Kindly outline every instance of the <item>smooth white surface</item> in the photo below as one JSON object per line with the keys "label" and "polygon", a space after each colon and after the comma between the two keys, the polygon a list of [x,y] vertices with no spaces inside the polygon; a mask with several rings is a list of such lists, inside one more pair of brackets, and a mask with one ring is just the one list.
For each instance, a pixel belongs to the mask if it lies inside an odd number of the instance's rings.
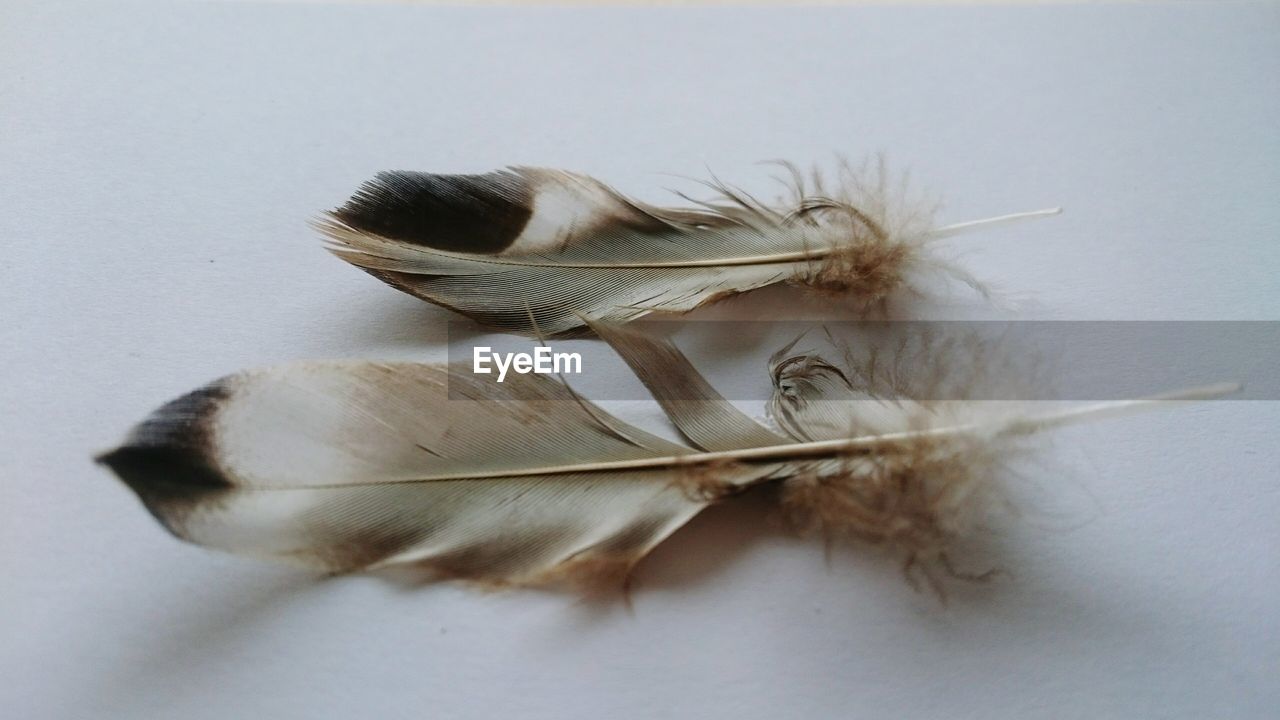
{"label": "smooth white surface", "polygon": [[[444,585],[409,590],[367,576],[329,580],[186,547],[165,535],[124,488],[88,460],[161,402],[237,368],[318,356],[438,358],[446,314],[397,293],[326,255],[305,221],[382,168],[477,172],[519,162],[588,171],[648,200],[709,168],[748,187],[768,187],[757,160],[781,157],[806,163],[882,150],[922,186],[945,193],[944,223],[1062,204],[1067,214],[1032,228],[992,231],[964,246],[973,272],[1027,298],[1023,316],[1074,319],[1280,319],[1280,12],[1275,5],[656,10],[458,10],[396,6],[116,5],[76,8],[30,5],[0,9],[0,322],[1,556],[0,706],[9,718],[640,717],[810,718],[1270,717],[1280,705],[1280,410],[1275,403],[1219,403],[1068,431],[1057,445],[1080,450],[1074,476],[1042,478],[1049,492],[1092,499],[1065,524],[1012,523],[994,555],[1015,577],[981,589],[957,588],[949,607],[907,588],[894,563],[865,548],[837,549],[825,564],[820,544],[776,533],[760,506],[718,509],[695,521],[642,567],[632,610],[539,593],[483,595]],[[751,314],[751,299],[708,315]]]}

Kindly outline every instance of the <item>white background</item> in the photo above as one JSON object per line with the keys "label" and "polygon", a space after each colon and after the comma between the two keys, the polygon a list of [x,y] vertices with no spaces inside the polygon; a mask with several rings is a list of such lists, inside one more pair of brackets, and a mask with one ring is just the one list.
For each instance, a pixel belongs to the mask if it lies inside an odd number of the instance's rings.
{"label": "white background", "polygon": [[[1274,402],[1222,402],[1068,431],[1057,440],[1082,458],[1055,489],[1092,498],[1071,523],[1012,522],[996,557],[1015,576],[981,588],[958,588],[947,607],[906,587],[894,561],[866,548],[837,548],[827,563],[819,544],[782,535],[754,505],[712,510],[670,540],[640,570],[632,609],[532,591],[490,596],[447,585],[407,588],[365,576],[329,580],[185,546],[164,534],[123,486],[88,460],[161,402],[235,369],[305,357],[439,358],[446,313],[394,292],[327,255],[305,222],[382,168],[479,172],[514,163],[588,171],[650,201],[707,169],[752,188],[767,187],[763,158],[812,162],[876,151],[948,200],[941,222],[1063,204],[1062,218],[964,240],[967,268],[1026,299],[1023,316],[1071,319],[1280,319],[1280,9],[1225,5],[542,11],[391,6],[115,5],[91,7],[6,6],[0,13],[0,440],[0,623],[0,709],[10,718],[619,717],[1273,717],[1280,700],[1280,410]],[[748,315],[752,299],[713,312]]]}

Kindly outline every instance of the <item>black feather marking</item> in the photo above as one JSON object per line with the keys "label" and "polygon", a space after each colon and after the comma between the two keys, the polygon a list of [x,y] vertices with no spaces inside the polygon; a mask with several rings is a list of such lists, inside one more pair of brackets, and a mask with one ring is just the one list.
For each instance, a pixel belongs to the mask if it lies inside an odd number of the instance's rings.
{"label": "black feather marking", "polygon": [[371,181],[366,182],[346,204],[331,213],[337,220],[355,229],[393,239],[448,251],[483,253],[498,253],[509,247],[520,236],[532,214],[532,190],[525,175],[508,170],[468,175],[442,175],[405,171],[381,172]]}
{"label": "black feather marking", "polygon": [[165,404],[135,429],[123,446],[96,457],[97,462],[107,466],[136,493],[151,513],[175,535],[182,535],[182,521],[190,510],[216,495],[230,490],[235,486],[212,461],[212,437],[210,422],[217,408],[230,394],[224,381],[218,381]]}

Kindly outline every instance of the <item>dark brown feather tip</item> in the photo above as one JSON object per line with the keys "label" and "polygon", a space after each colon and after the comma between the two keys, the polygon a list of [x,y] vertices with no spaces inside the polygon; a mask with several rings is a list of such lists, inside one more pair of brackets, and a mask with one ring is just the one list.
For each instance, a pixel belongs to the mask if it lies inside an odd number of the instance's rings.
{"label": "dark brown feather tip", "polygon": [[225,382],[219,381],[167,403],[134,429],[123,446],[98,456],[96,461],[110,468],[140,499],[152,514],[173,533],[181,535],[179,524],[189,510],[212,496],[233,489],[233,484],[212,461],[212,437],[210,422],[219,406],[229,395]]}
{"label": "dark brown feather tip", "polygon": [[448,251],[496,254],[509,247],[522,233],[532,213],[532,190],[526,175],[510,170],[471,175],[443,175],[404,171],[381,172],[373,180],[366,182],[346,204],[330,214],[340,222],[355,229],[388,238]]}

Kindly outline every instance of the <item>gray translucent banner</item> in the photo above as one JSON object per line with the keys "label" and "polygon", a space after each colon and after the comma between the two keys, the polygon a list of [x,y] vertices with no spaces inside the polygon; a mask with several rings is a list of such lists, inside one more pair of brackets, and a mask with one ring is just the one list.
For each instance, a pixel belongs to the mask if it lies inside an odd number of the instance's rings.
{"label": "gray translucent banner", "polygon": [[[807,355],[817,356],[844,373],[852,386],[880,392],[896,392],[918,400],[1120,400],[1219,382],[1241,382],[1243,389],[1228,400],[1280,400],[1280,321],[1117,321],[771,322],[650,321],[628,326],[672,341],[719,392],[730,400],[761,401],[772,392],[771,366]],[[497,356],[509,353],[541,354],[545,360],[559,354],[564,377],[582,397],[599,401],[647,400],[651,397],[616,353],[599,339],[549,340],[542,352],[536,339],[484,332],[462,321],[450,323],[449,358],[454,372],[497,383]],[[504,384],[509,394],[519,395],[517,360],[508,369]],[[476,373],[477,348],[490,348],[480,352],[490,373]]]}

